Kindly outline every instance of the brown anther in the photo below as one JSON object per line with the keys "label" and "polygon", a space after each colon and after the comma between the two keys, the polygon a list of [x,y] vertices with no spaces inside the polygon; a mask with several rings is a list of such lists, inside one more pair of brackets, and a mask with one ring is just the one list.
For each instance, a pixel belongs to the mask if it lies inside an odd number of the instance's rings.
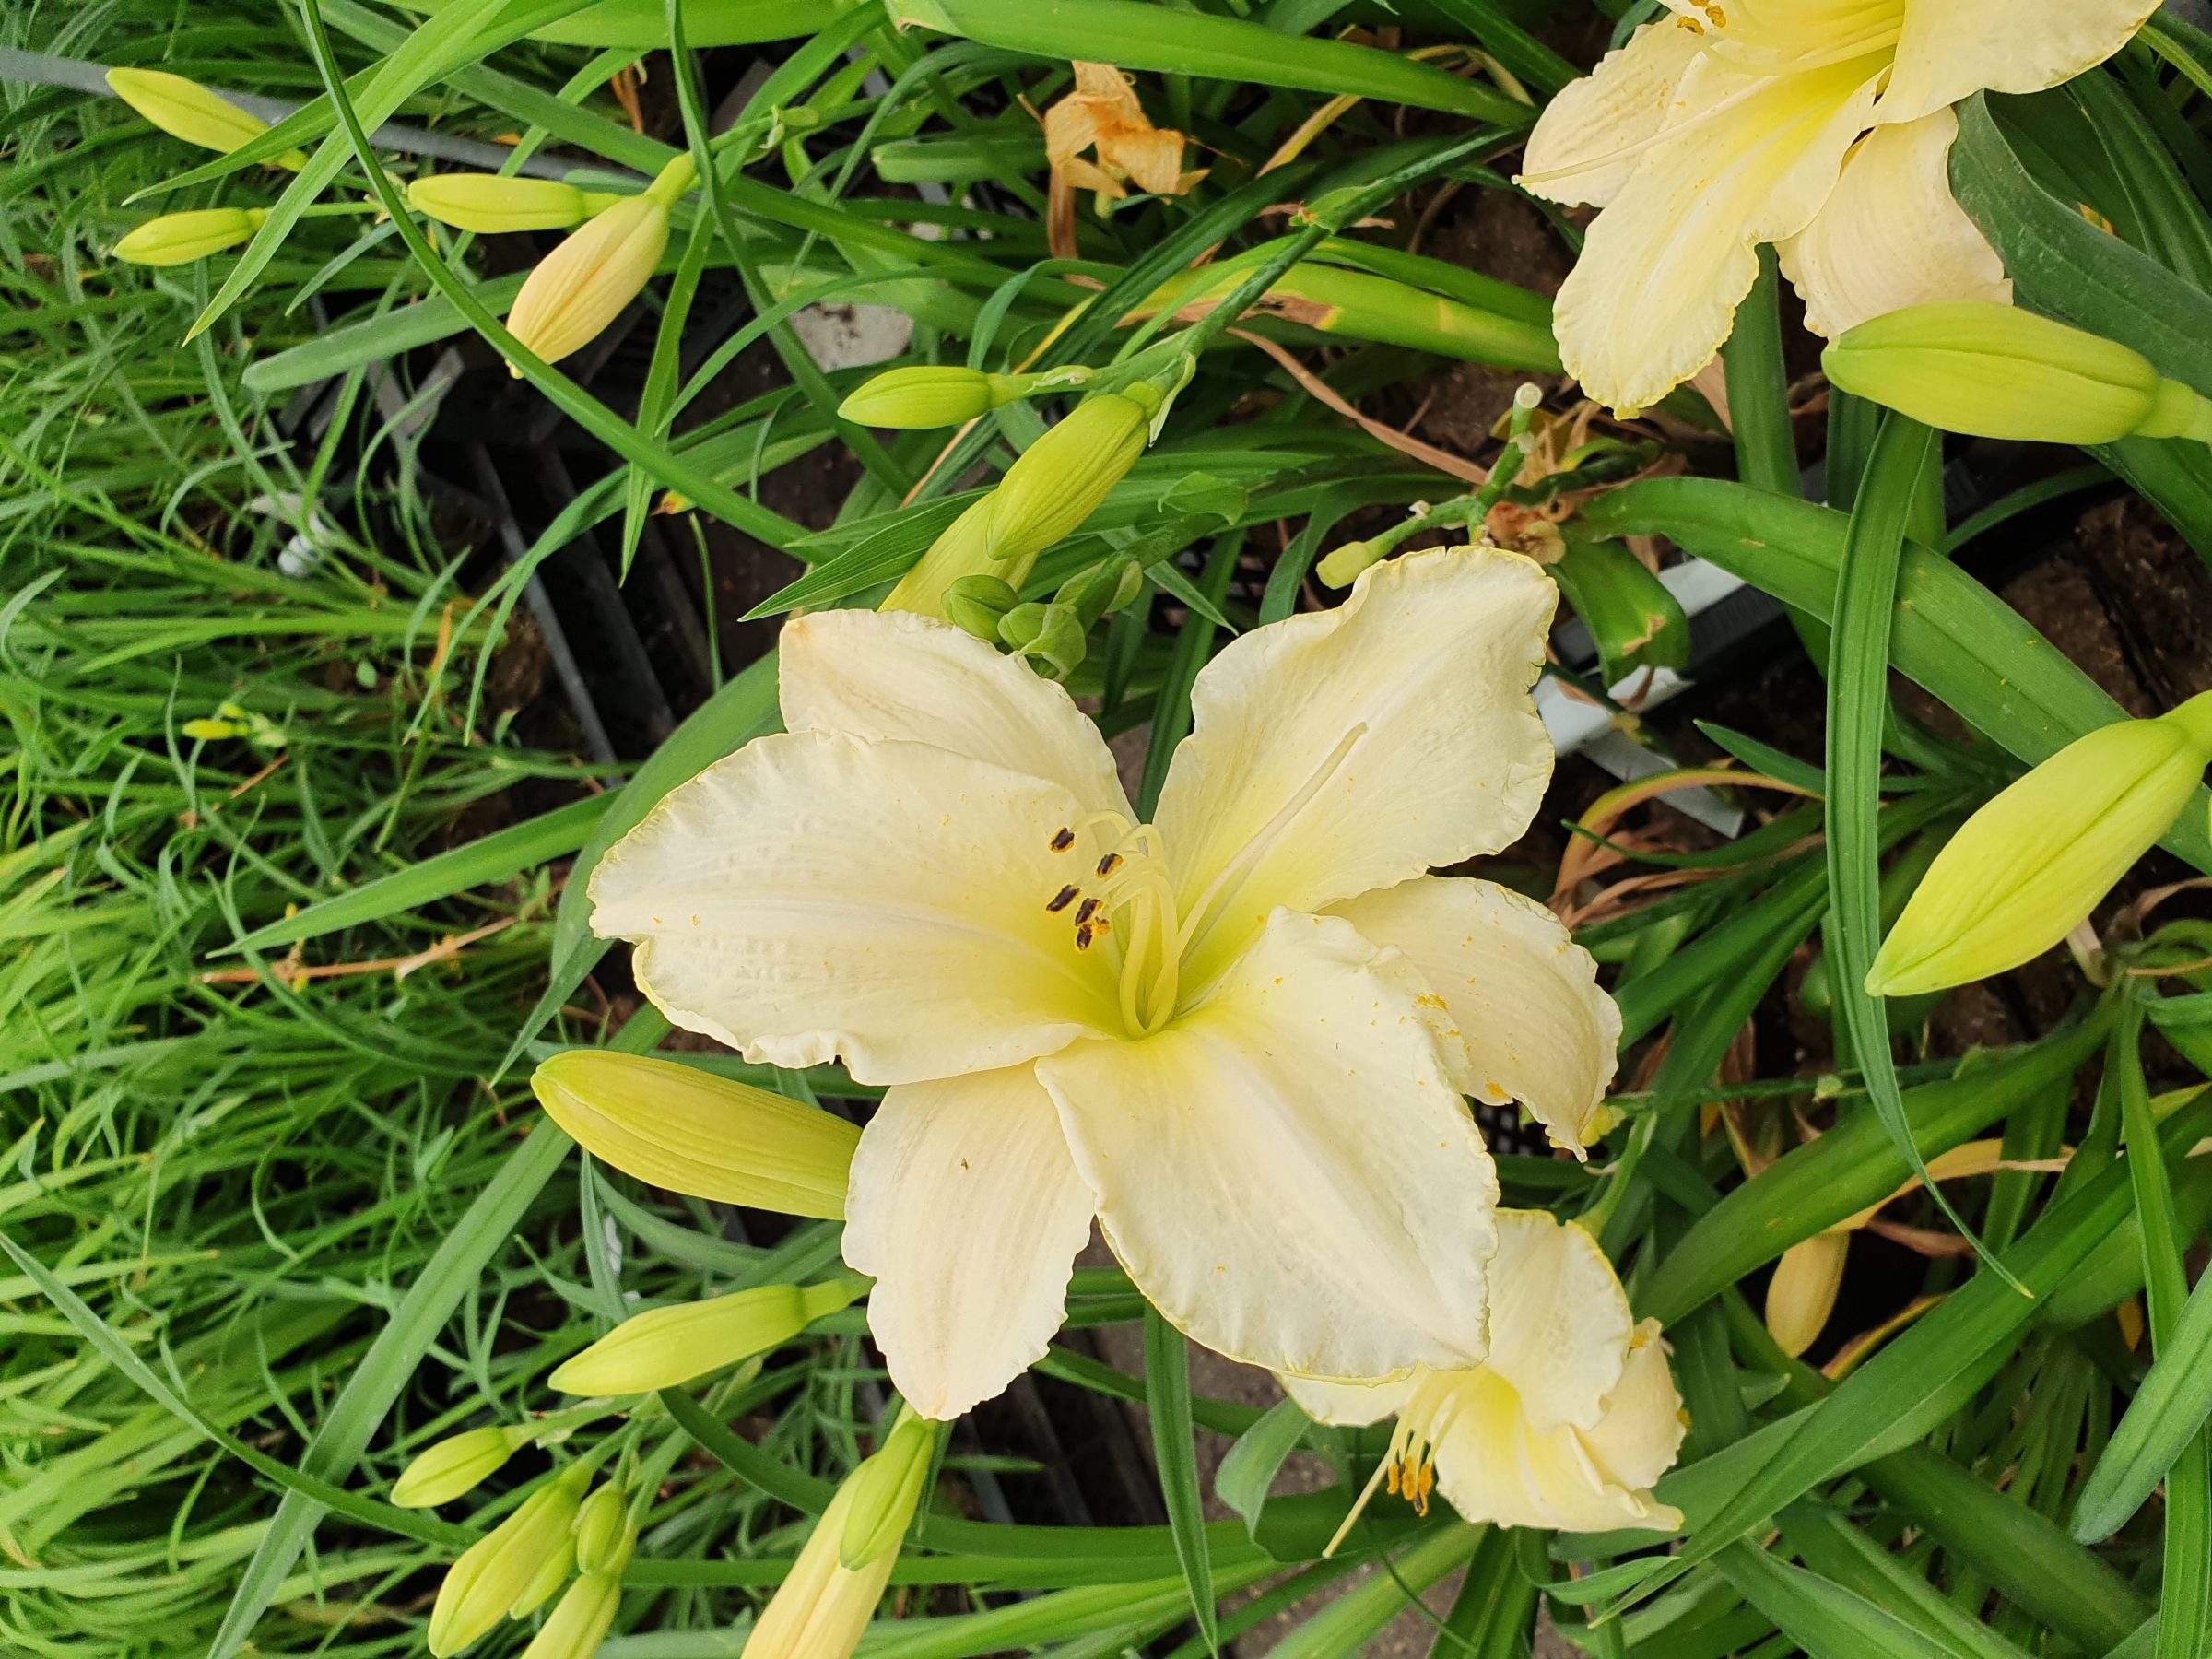
{"label": "brown anther", "polygon": [[1051,851],[1057,853],[1065,851],[1072,847],[1076,839],[1075,831],[1071,828],[1062,827],[1051,839],[1049,845]]}
{"label": "brown anther", "polygon": [[1089,924],[1095,935],[1103,935],[1111,932],[1111,924],[1109,918],[1102,914]]}
{"label": "brown anther", "polygon": [[1094,929],[1088,923],[1077,926],[1076,930],[1076,947],[1080,951],[1088,949],[1094,940]]}
{"label": "brown anther", "polygon": [[1077,897],[1079,889],[1072,883],[1062,888],[1048,902],[1045,908],[1050,912],[1057,912],[1065,909]]}
{"label": "brown anther", "polygon": [[1110,853],[1100,861],[1096,867],[1096,874],[1102,877],[1112,875],[1124,862],[1122,855],[1117,853]]}
{"label": "brown anther", "polygon": [[1090,923],[1100,907],[1101,901],[1096,897],[1088,897],[1077,909],[1075,918],[1076,923],[1079,925]]}

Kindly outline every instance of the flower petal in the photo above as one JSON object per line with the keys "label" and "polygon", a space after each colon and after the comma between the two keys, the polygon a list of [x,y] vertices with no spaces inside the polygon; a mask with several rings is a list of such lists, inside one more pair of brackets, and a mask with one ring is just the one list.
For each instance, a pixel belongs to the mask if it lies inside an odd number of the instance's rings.
{"label": "flower petal", "polygon": [[1539,1433],[1565,1424],[1589,1430],[1604,1417],[1606,1400],[1620,1381],[1634,1324],[1626,1295],[1603,1251],[1588,1231],[1537,1209],[1499,1211],[1499,1252],[1493,1260],[1488,1365],[1522,1394],[1524,1412]]}
{"label": "flower petal", "polygon": [[1668,1528],[1680,1525],[1680,1513],[1654,1500],[1647,1488],[1672,1462],[1683,1433],[1679,1406],[1654,1324],[1648,1322],[1639,1334],[1605,1419],[1593,1430],[1563,1426],[1540,1431],[1524,1412],[1525,1397],[1488,1367],[1469,1374],[1433,1452],[1439,1488],[1465,1520],[1575,1532],[1600,1531],[1625,1526]]}
{"label": "flower petal", "polygon": [[1082,713],[1064,688],[955,626],[911,612],[840,609],[802,616],[786,624],[779,641],[779,692],[787,730],[839,733],[871,740],[923,743],[1062,785],[1089,812],[1130,812],[1113,759],[1095,724]]}
{"label": "flower petal", "polygon": [[1869,124],[1881,59],[1861,57],[1789,75],[1746,74],[1709,53],[1689,65],[1678,93],[1687,107],[1678,133],[1644,152],[1609,206],[1591,225],[1582,256],[1559,294],[1554,324],[1564,363],[1592,398],[1623,412],[1646,407],[1710,362],[1731,330],[1735,310],[1757,276],[1756,245],[1794,236],[1810,221],[1837,182],[1846,150]]}
{"label": "flower petal", "polygon": [[2010,304],[2013,289],[1995,250],[1951,194],[1946,163],[1958,129],[1955,116],[1947,108],[1917,122],[1877,127],[1859,144],[1846,163],[1837,188],[1807,228],[1780,247],[1782,267],[1806,300],[1807,324],[1830,339],[1871,318],[1925,302],[1968,300]]}
{"label": "flower petal", "polygon": [[1884,122],[1910,122],[1983,90],[2023,94],[2053,87],[2108,59],[2126,43],[2158,6],[2154,0],[1906,0],[1903,30],[1890,80],[1877,114]]}
{"label": "flower petal", "polygon": [[1540,567],[1514,554],[1465,548],[1414,554],[1370,569],[1342,607],[1261,628],[1229,645],[1198,675],[1192,700],[1196,729],[1174,754],[1157,815],[1186,929],[1202,895],[1220,883],[1186,963],[1186,986],[1218,971],[1277,905],[1304,912],[1512,843],[1532,818],[1549,779],[1554,754],[1531,698],[1558,593]]}
{"label": "flower petal", "polygon": [[1530,135],[1524,154],[1524,172],[1514,182],[1537,195],[1566,205],[1609,205],[1634,169],[1635,155],[1661,131],[1676,103],[1677,88],[1689,65],[1706,47],[1706,39],[1673,17],[1639,27],[1626,45],[1606,54],[1589,76],[1566,87],[1550,101]]}
{"label": "flower petal", "polygon": [[1348,1427],[1367,1426],[1399,1411],[1413,1394],[1422,1372],[1416,1371],[1404,1378],[1378,1383],[1326,1382],[1283,1373],[1277,1378],[1288,1394],[1314,1422]]}
{"label": "flower petal", "polygon": [[1077,953],[1067,920],[1044,909],[1071,869],[1048,845],[1057,828],[1074,821],[1078,805],[1062,787],[931,747],[808,732],[761,738],[677,788],[601,860],[591,879],[594,931],[631,940],[638,984],[673,1022],[737,1047],[750,1059],[797,1068],[841,1056],[856,1079],[892,1085],[1013,1065],[1120,1025],[1110,965]]}
{"label": "flower petal", "polygon": [[949,1421],[998,1393],[1043,1354],[1061,1324],[1073,1261],[1088,1238],[1096,1200],[1076,1171],[1053,1102],[1025,1066],[891,1088],[864,1132],[853,1168],[842,1252],[848,1265],[877,1280],[868,1307],[869,1324],[900,1394],[924,1418]]}
{"label": "flower petal", "polygon": [[1078,1168],[1098,1195],[1105,1237],[1144,1293],[1186,1335],[1234,1359],[1324,1379],[1379,1381],[1422,1364],[1464,1365],[1482,1357],[1488,1262],[1494,1247],[1497,1181],[1488,1152],[1444,1068],[1418,977],[1395,952],[1379,952],[1341,920],[1279,912],[1203,1005],[1141,1041],[1080,1043],[1039,1064],[1038,1075],[1059,1106]]}
{"label": "flower petal", "polygon": [[1615,1072],[1622,1018],[1611,998],[1596,985],[1597,965],[1547,907],[1495,884],[1474,879],[1424,877],[1334,905],[1329,912],[1351,922],[1371,942],[1402,950],[1444,1003],[1468,1060],[1462,1087],[1492,1104],[1518,1100],[1546,1126],[1555,1145],[1583,1158],[1592,1129],[1601,1126],[1604,1098]]}

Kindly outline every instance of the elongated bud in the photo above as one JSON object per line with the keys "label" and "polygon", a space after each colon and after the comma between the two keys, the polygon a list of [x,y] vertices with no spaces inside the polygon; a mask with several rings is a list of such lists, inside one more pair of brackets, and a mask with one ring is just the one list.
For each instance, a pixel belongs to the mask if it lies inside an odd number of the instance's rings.
{"label": "elongated bud", "polygon": [[[164,71],[135,68],[109,69],[106,82],[121,100],[159,130],[193,145],[227,155],[269,130],[267,124],[191,79]],[[294,171],[304,165],[305,156],[295,149],[276,159],[273,164]]]}
{"label": "elongated bud", "polygon": [[904,1407],[880,1449],[862,1464],[850,1479],[854,1489],[853,1505],[839,1539],[839,1560],[845,1569],[857,1571],[888,1553],[895,1555],[914,1515],[935,1457],[940,1426]]}
{"label": "elongated bud", "polygon": [[838,412],[840,418],[864,425],[896,429],[931,429],[965,423],[994,408],[1041,391],[1082,384],[1094,372],[1087,367],[1074,366],[1036,374],[1002,374],[958,366],[925,366],[894,368],[870,379],[846,398]]}
{"label": "elongated bud", "polygon": [[850,1305],[868,1287],[858,1277],[842,1277],[814,1286],[767,1286],[677,1306],[649,1310],[634,1316],[558,1368],[548,1380],[554,1389],[577,1395],[622,1395],[676,1386],[775,1347],[795,1336],[816,1320]]}
{"label": "elongated bud", "polygon": [[621,1486],[609,1481],[594,1489],[582,1502],[573,1524],[575,1563],[580,1573],[619,1579],[629,1562],[635,1546],[635,1532],[629,1520],[629,1495]]}
{"label": "elongated bud", "polygon": [[1064,605],[1031,602],[1016,606],[1000,622],[1000,637],[1015,653],[1044,665],[1054,678],[1064,678],[1080,665],[1087,653],[1086,630],[1077,612]]}
{"label": "elongated bud", "polygon": [[906,610],[944,619],[949,618],[945,600],[951,588],[963,578],[989,574],[1018,589],[1035,562],[1035,553],[1003,562],[994,560],[985,550],[985,534],[995,497],[989,493],[977,499],[936,539],[924,556],[893,588],[878,608],[885,610]]}
{"label": "elongated bud", "polygon": [[1002,562],[1040,553],[1065,538],[1086,521],[1146,450],[1149,423],[1159,398],[1149,387],[1137,386],[1125,393],[1098,394],[1087,398],[1014,462],[990,500],[992,510],[983,527],[983,550],[990,559]]}
{"label": "elongated bud", "polygon": [[482,173],[443,173],[417,178],[407,187],[408,203],[417,212],[459,229],[488,234],[571,229],[620,199],[585,191],[558,181],[509,177]]}
{"label": "elongated bud", "polygon": [[618,1610],[621,1588],[619,1576],[586,1574],[571,1584],[555,1609],[524,1650],[521,1659],[590,1659],[598,1651]]}
{"label": "elongated bud", "polygon": [[391,1489],[390,1500],[400,1507],[419,1508],[437,1506],[465,1494],[504,1465],[519,1449],[533,1438],[534,1430],[524,1424],[478,1428],[441,1440],[414,1458]]}
{"label": "elongated bud", "polygon": [[549,363],[582,348],[614,322],[652,278],[668,241],[671,206],[696,181],[696,168],[688,153],[678,155],[640,195],[617,200],[573,232],[530,273],[509,314],[506,325],[524,346]]}
{"label": "elongated bud", "polygon": [[[879,1452],[846,1479],[817,1524],[790,1572],[754,1628],[741,1659],[851,1659],[880,1600],[918,1502],[932,1456],[936,1425],[904,1418]],[[846,1538],[857,1529],[864,1559],[857,1568],[845,1565]],[[894,1460],[899,1479],[876,1472],[887,1457]],[[920,1434],[920,1446],[900,1436]],[[919,1477],[911,1473],[918,1449]],[[907,1430],[909,1420],[922,1425],[920,1431]]]}
{"label": "elongated bud", "polygon": [[1975,813],[1937,855],[1880,950],[1865,982],[1869,993],[1891,997],[1936,991],[2006,971],[2061,942],[2171,826],[2189,802],[2212,755],[2212,693],[2205,693],[2159,719],[2120,722],[2087,735],[2030,771]]}
{"label": "elongated bud", "polygon": [[850,1162],[860,1135],[856,1126],[820,1110],[677,1063],[580,1048],[541,1062],[533,1076],[532,1088],[549,1116],[593,1155],[641,1181],[688,1195],[812,1218],[841,1219]]}
{"label": "elongated bud", "polygon": [[574,1541],[572,1530],[558,1539],[536,1564],[536,1569],[509,1608],[507,1616],[510,1619],[524,1618],[552,1598],[574,1573]]}
{"label": "elongated bud", "polygon": [[1000,576],[984,574],[961,577],[946,589],[942,602],[945,618],[974,637],[994,643],[998,641],[1001,619],[1019,603],[1016,590]]}
{"label": "elongated bud", "polygon": [[2097,445],[2133,436],[2185,437],[2212,443],[2212,406],[2189,387],[2161,378],[2147,359],[2123,345],[2009,305],[1959,300],[1912,307],[1872,319],[1842,334],[1822,355],[1831,383],[1942,429],[1993,438]]}
{"label": "elongated bud", "polygon": [[137,226],[114,245],[112,255],[126,262],[147,266],[165,267],[192,263],[247,242],[268,216],[266,209],[229,207],[186,211],[160,216]]}
{"label": "elongated bud", "polygon": [[[571,1534],[582,1475],[580,1465],[533,1490],[505,1521],[463,1553],[444,1576],[433,1606],[428,1636],[430,1652],[440,1659],[462,1651],[489,1630],[526,1596],[538,1592],[549,1559],[559,1561],[565,1579],[574,1547]],[[550,1594],[559,1579],[537,1598]]]}

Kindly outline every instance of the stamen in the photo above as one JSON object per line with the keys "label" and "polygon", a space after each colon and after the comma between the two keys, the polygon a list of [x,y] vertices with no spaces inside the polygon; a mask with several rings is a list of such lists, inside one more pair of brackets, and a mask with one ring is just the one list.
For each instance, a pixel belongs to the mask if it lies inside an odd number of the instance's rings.
{"label": "stamen", "polygon": [[1048,844],[1051,851],[1057,853],[1065,852],[1073,846],[1076,839],[1076,832],[1071,827],[1062,827],[1053,837]]}
{"label": "stamen", "polygon": [[1076,912],[1075,921],[1078,926],[1089,924],[1102,903],[1100,898],[1094,896],[1085,898]]}
{"label": "stamen", "polygon": [[1119,852],[1108,853],[1100,860],[1096,867],[1096,873],[1100,878],[1112,876],[1124,862],[1124,857]]}
{"label": "stamen", "polygon": [[1062,888],[1055,896],[1047,902],[1045,908],[1048,912],[1057,912],[1065,909],[1078,895],[1079,889],[1072,883]]}
{"label": "stamen", "polygon": [[1087,923],[1078,925],[1076,930],[1076,947],[1078,951],[1085,951],[1088,949],[1094,939],[1094,927]]}
{"label": "stamen", "polygon": [[1369,1480],[1350,1511],[1323,1551],[1323,1559],[1331,1559],[1372,1500],[1378,1488],[1387,1477],[1394,1496],[1397,1490],[1396,1462],[1387,1454]]}

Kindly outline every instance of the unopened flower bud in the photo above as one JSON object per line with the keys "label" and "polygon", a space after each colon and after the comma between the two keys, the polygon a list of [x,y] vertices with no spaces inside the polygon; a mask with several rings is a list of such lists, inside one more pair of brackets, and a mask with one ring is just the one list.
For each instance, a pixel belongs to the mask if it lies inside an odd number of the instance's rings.
{"label": "unopened flower bud", "polygon": [[[105,81],[120,99],[157,128],[185,142],[225,155],[268,131],[268,124],[191,79],[164,71],[138,68],[109,69]],[[294,150],[276,159],[273,164],[295,171],[306,163],[303,153]]]}
{"label": "unopened flower bud", "polygon": [[668,241],[671,206],[697,177],[688,153],[677,156],[641,194],[619,199],[584,223],[532,270],[507,317],[507,326],[522,345],[549,363],[580,349],[610,325],[641,291],[653,274]]}
{"label": "unopened flower bud", "polygon": [[1108,561],[1068,580],[1054,596],[1055,605],[1072,611],[1086,630],[1104,617],[1126,606],[1144,590],[1143,568],[1135,559],[1124,558]]}
{"label": "unopened flower bud", "polygon": [[980,496],[934,542],[920,560],[902,577],[881,604],[880,610],[903,610],[947,619],[946,597],[954,584],[967,576],[992,574],[1014,588],[1026,579],[1036,554],[1001,563],[993,560],[985,550],[985,529],[990,519],[994,495]]}
{"label": "unopened flower bud", "polygon": [[[893,1430],[884,1447],[840,1487],[749,1638],[743,1659],[850,1659],[866,1630],[898,1558],[899,1547],[917,1508],[935,1448],[935,1425],[907,1417]],[[864,1564],[846,1565],[847,1539],[851,1536]],[[886,1458],[893,1460],[897,1479],[871,1470]]]}
{"label": "unopened flower bud", "polygon": [[[501,1524],[463,1553],[442,1580],[430,1615],[428,1640],[431,1653],[441,1659],[463,1650],[488,1631],[525,1598],[539,1592],[548,1560],[558,1560],[566,1578],[574,1547],[570,1530],[578,1508],[577,1494],[584,1477],[582,1465],[571,1468],[531,1492]],[[536,1597],[542,1602],[559,1581]]]}
{"label": "unopened flower bud", "polygon": [[587,1573],[573,1583],[524,1652],[521,1659],[590,1659],[597,1653],[618,1612],[621,1590],[619,1575]]}
{"label": "unopened flower bud", "polygon": [[635,1546],[635,1532],[629,1520],[629,1495],[621,1486],[609,1482],[595,1488],[583,1501],[573,1523],[575,1562],[578,1572],[618,1579],[627,1567]]}
{"label": "unopened flower bud", "polygon": [[852,1124],[816,1108],[678,1063],[599,1050],[577,1049],[556,1054],[536,1066],[531,1087],[548,1115],[593,1155],[643,1182],[693,1196],[817,1218],[842,1219],[850,1162],[860,1134]]}
{"label": "unopened flower bud", "polygon": [[1063,605],[1029,602],[1009,611],[1000,624],[1000,637],[1017,654],[1044,665],[1054,678],[1064,678],[1081,664],[1087,654],[1086,629],[1077,612]]}
{"label": "unopened flower bud", "polygon": [[2190,801],[2212,756],[2212,691],[2157,719],[2119,722],[2088,734],[2030,771],[1974,814],[1936,858],[1878,953],[1865,982],[1869,993],[1891,997],[1936,991],[2006,971],[2061,942],[2172,824]]}
{"label": "unopened flower bud", "polygon": [[534,1430],[526,1425],[480,1427],[440,1441],[414,1458],[391,1489],[390,1501],[403,1508],[423,1508],[440,1505],[467,1493],[505,1465],[514,1453],[533,1438]]}
{"label": "unopened flower bud", "polygon": [[945,366],[912,366],[890,370],[871,378],[847,396],[837,412],[840,419],[878,428],[916,430],[955,426],[974,418],[1011,398],[1011,390],[1000,396],[1000,387],[1011,387],[1007,377],[963,367]]}
{"label": "unopened flower bud", "polygon": [[850,1305],[866,1288],[866,1280],[847,1277],[811,1286],[771,1285],[636,1314],[558,1368],[548,1380],[554,1389],[578,1395],[622,1395],[677,1386],[777,1347],[801,1333],[814,1321]]}
{"label": "unopened flower bud", "polygon": [[1315,574],[1325,586],[1335,589],[1348,587],[1365,571],[1387,557],[1388,547],[1361,539],[1340,545],[1323,558],[1316,568]]}
{"label": "unopened flower bud", "polygon": [[552,1598],[571,1577],[575,1569],[573,1530],[557,1540],[537,1564],[536,1569],[509,1608],[507,1616],[510,1619],[524,1618]]}
{"label": "unopened flower bud", "polygon": [[1157,394],[1149,404],[1130,394],[1115,393],[1088,396],[1017,459],[989,500],[992,508],[983,530],[983,549],[991,559],[1001,562],[1041,552],[1067,536],[1087,520],[1145,452]]}
{"label": "unopened flower bud", "polygon": [[420,176],[407,185],[408,203],[417,211],[454,229],[481,233],[494,233],[571,229],[620,199],[584,191],[557,181],[458,172]]}
{"label": "unopened flower bud", "polygon": [[2018,308],[1989,302],[1958,301],[1910,307],[1872,319],[1847,331],[1825,350],[1822,362],[1832,384],[1942,429],[1991,438],[2097,445],[2134,436],[2190,438],[2212,443],[2212,406],[2185,384],[2161,378],[2148,360],[2124,346]]}
{"label": "unopened flower bud", "polygon": [[137,226],[114,245],[112,255],[128,263],[160,267],[189,264],[249,241],[268,215],[266,209],[229,207],[184,211],[160,216]]}
{"label": "unopened flower bud", "polygon": [[994,643],[998,641],[1001,620],[1019,603],[1018,592],[1000,576],[982,574],[961,577],[946,588],[941,604],[946,618],[975,637]]}

